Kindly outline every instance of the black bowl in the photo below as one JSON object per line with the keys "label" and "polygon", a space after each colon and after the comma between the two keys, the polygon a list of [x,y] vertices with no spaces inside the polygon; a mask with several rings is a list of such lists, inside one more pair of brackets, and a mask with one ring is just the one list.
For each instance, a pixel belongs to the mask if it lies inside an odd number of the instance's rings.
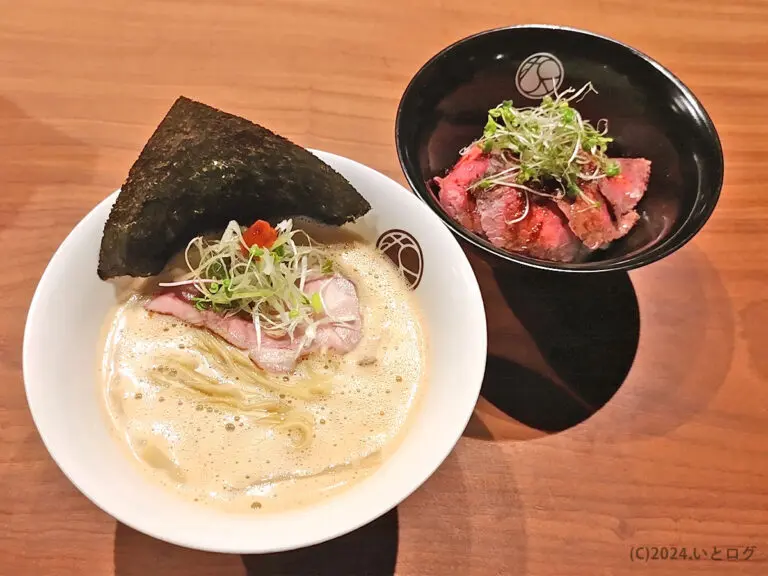
{"label": "black bowl", "polygon": [[[488,30],[461,40],[444,49],[425,64],[411,80],[399,104],[396,125],[396,142],[401,165],[412,188],[469,247],[478,248],[491,263],[509,261],[549,270],[583,272],[633,269],[658,260],[680,248],[700,230],[714,210],[721,190],[724,170],[722,149],[715,126],[699,101],[679,79],[650,57],[620,42],[581,30],[553,26],[531,25]],[[482,134],[488,110],[504,100],[513,100],[516,106],[537,105],[558,73],[561,89],[592,83],[598,92],[575,104],[584,117],[592,121],[607,118],[613,142],[608,154],[615,157],[645,157],[652,161],[651,179],[645,196],[637,208],[642,218],[627,236],[612,243],[608,249],[594,252],[587,262],[565,264],[532,258],[501,250],[454,221],[443,211],[428,183],[434,176],[442,175],[458,160],[460,150]]]}

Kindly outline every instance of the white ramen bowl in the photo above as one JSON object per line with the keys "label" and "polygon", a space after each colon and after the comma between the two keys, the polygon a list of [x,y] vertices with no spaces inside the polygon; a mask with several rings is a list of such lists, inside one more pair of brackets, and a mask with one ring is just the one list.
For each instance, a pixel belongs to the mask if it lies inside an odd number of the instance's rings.
{"label": "white ramen bowl", "polygon": [[24,336],[23,369],[28,405],[48,452],[74,485],[97,506],[121,522],[150,536],[186,547],[226,553],[268,553],[311,545],[345,534],[387,513],[427,480],[449,454],[465,428],[478,398],[486,362],[486,324],[483,304],[475,276],[463,252],[449,230],[429,208],[399,184],[362,164],[324,152],[315,153],[347,178],[372,206],[371,211],[351,228],[373,243],[381,238],[390,254],[400,255],[414,286],[428,339],[427,378],[401,443],[372,475],[346,490],[315,505],[280,513],[233,514],[187,501],[148,479],[120,446],[105,413],[98,374],[100,331],[115,300],[114,287],[98,278],[96,271],[102,231],[117,192],[100,203],[72,231],[53,256],[40,281],[30,307]]}

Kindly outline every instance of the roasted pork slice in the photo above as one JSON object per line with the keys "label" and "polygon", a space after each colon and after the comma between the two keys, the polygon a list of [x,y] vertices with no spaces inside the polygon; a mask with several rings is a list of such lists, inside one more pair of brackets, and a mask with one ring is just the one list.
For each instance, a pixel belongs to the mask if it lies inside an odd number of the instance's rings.
{"label": "roasted pork slice", "polygon": [[647,189],[650,176],[651,162],[643,158],[622,158],[613,160],[619,164],[620,170],[619,175],[600,180],[598,185],[599,191],[608,201],[611,205],[617,218],[630,212],[642,198]]}
{"label": "roasted pork slice", "polygon": [[616,222],[612,219],[605,200],[600,193],[597,186],[593,183],[582,187],[582,193],[573,202],[566,199],[556,200],[557,205],[568,220],[570,228],[586,247],[593,250],[606,247],[609,243],[627,234],[640,217],[633,209],[617,217]]}
{"label": "roasted pork slice", "polygon": [[351,281],[339,275],[314,279],[306,284],[304,290],[307,295],[319,294],[327,313],[316,328],[310,345],[299,349],[305,333],[296,333],[293,342],[287,337],[263,339],[261,347],[250,347],[249,352],[250,358],[263,369],[273,372],[287,372],[292,369],[298,358],[314,351],[332,351],[343,355],[354,349],[362,338],[359,302],[355,286]]}
{"label": "roasted pork slice", "polygon": [[489,167],[489,159],[477,145],[465,154],[444,178],[435,177],[434,181],[439,187],[438,197],[442,206],[451,217],[470,230],[476,232],[481,232],[479,216],[476,211],[476,205],[474,196],[468,189],[472,184],[483,178]]}
{"label": "roasted pork slice", "polygon": [[328,314],[319,321],[310,344],[305,346],[304,333],[296,333],[292,340],[288,336],[274,337],[262,332],[260,342],[252,320],[239,316],[224,316],[210,310],[199,310],[190,302],[193,295],[188,288],[172,288],[155,296],[145,307],[149,311],[173,316],[192,325],[210,330],[237,348],[247,350],[250,358],[263,369],[272,372],[290,372],[300,358],[316,350],[329,351],[345,354],[355,348],[362,337],[359,301],[354,284],[343,276],[336,275],[312,280],[305,285],[305,292],[309,295],[319,293]]}
{"label": "roasted pork slice", "polygon": [[239,316],[232,316],[226,317],[209,310],[199,310],[191,303],[187,292],[179,289],[171,289],[155,296],[145,307],[149,311],[173,316],[191,325],[206,328],[218,335],[237,348],[248,349],[257,344],[255,328],[250,320]]}
{"label": "roasted pork slice", "polygon": [[569,229],[564,218],[550,201],[531,197],[526,215],[526,202],[525,193],[506,187],[496,187],[477,193],[477,212],[479,216],[482,231],[491,243],[500,248],[537,258],[562,262],[573,262],[585,251],[578,239]]}
{"label": "roasted pork slice", "polygon": [[288,337],[274,338],[262,334],[261,342],[260,346],[254,345],[248,349],[248,354],[252,361],[264,370],[274,373],[285,373],[289,372],[293,369],[300,357],[308,353],[310,349],[302,350],[298,350],[301,345],[300,340],[295,338],[293,341]]}
{"label": "roasted pork slice", "polygon": [[340,275],[335,275],[329,278],[325,277],[308,282],[305,287],[305,292],[309,295],[318,293],[324,305],[326,312],[325,323],[320,325],[315,336],[314,343],[315,348],[332,350],[344,354],[354,349],[362,337],[362,332],[359,301],[355,285],[348,279]]}

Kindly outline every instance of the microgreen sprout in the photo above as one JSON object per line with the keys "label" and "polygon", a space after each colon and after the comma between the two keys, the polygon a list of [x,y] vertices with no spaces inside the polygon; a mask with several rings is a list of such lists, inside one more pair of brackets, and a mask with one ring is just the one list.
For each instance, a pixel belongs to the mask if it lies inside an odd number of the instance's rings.
{"label": "microgreen sprout", "polygon": [[327,311],[319,291],[309,294],[304,291],[307,282],[333,273],[334,265],[326,253],[302,230],[294,230],[290,219],[277,224],[277,237],[270,247],[248,246],[243,237],[243,228],[235,221],[229,222],[220,239],[212,241],[199,236],[190,241],[184,254],[189,271],[180,281],[167,283],[163,286],[191,285],[200,293],[191,301],[198,310],[209,310],[226,315],[246,314],[252,317],[259,342],[263,334],[279,337],[287,335],[293,340],[295,335],[301,335],[303,346],[307,346],[318,325],[326,322]]}
{"label": "microgreen sprout", "polygon": [[606,156],[607,146],[612,140],[607,134],[607,121],[602,119],[593,126],[570,103],[579,101],[591,92],[597,92],[590,82],[578,90],[569,88],[561,93],[545,97],[538,107],[514,108],[512,101],[506,101],[489,111],[487,123],[482,137],[471,146],[478,145],[495,160],[490,165],[496,167],[469,188],[485,190],[497,186],[512,187],[524,193],[530,194],[561,198],[566,196],[586,198],[581,189],[582,183],[618,175],[621,167]]}

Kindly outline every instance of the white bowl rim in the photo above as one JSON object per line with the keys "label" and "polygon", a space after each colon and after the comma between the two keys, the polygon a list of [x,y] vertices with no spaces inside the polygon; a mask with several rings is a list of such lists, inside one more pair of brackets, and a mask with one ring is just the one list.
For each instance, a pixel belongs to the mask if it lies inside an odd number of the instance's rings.
{"label": "white bowl rim", "polygon": [[46,433],[46,423],[39,419],[39,409],[35,410],[35,395],[29,377],[35,359],[30,356],[31,343],[38,325],[42,325],[39,310],[42,299],[49,297],[52,292],[47,286],[52,281],[50,270],[55,261],[65,257],[74,238],[95,218],[103,205],[115,201],[119,188],[92,208],[74,227],[52,255],[38,283],[28,311],[23,341],[22,369],[27,401],[35,426],[46,449],[61,471],[75,487],[95,505],[121,523],[147,535],[166,542],[188,548],[211,552],[241,554],[273,553],[301,548],[321,543],[347,534],[375,520],[395,508],[431,477],[452,451],[462,435],[472,415],[484,376],[487,352],[487,330],[485,310],[479,286],[474,272],[458,242],[439,217],[416,196],[391,178],[357,161],[321,150],[308,149],[334,167],[347,163],[367,172],[370,177],[385,180],[398,187],[402,197],[397,200],[405,204],[403,208],[418,211],[436,232],[443,237],[443,242],[455,245],[461,256],[458,263],[469,284],[466,305],[478,309],[479,330],[472,336],[475,340],[474,355],[464,360],[473,367],[473,378],[465,383],[474,400],[466,405],[462,420],[456,420],[450,427],[454,432],[437,453],[432,446],[427,453],[431,455],[430,464],[421,466],[410,480],[408,488],[397,494],[378,499],[364,514],[357,513],[354,518],[311,538],[304,538],[300,544],[290,543],[280,546],[260,547],[257,541],[247,545],[208,545],[203,534],[198,540],[178,538],[171,534],[162,533],[116,511],[111,501],[96,500],[83,485],[87,473],[65,469],[59,457],[56,440]]}

